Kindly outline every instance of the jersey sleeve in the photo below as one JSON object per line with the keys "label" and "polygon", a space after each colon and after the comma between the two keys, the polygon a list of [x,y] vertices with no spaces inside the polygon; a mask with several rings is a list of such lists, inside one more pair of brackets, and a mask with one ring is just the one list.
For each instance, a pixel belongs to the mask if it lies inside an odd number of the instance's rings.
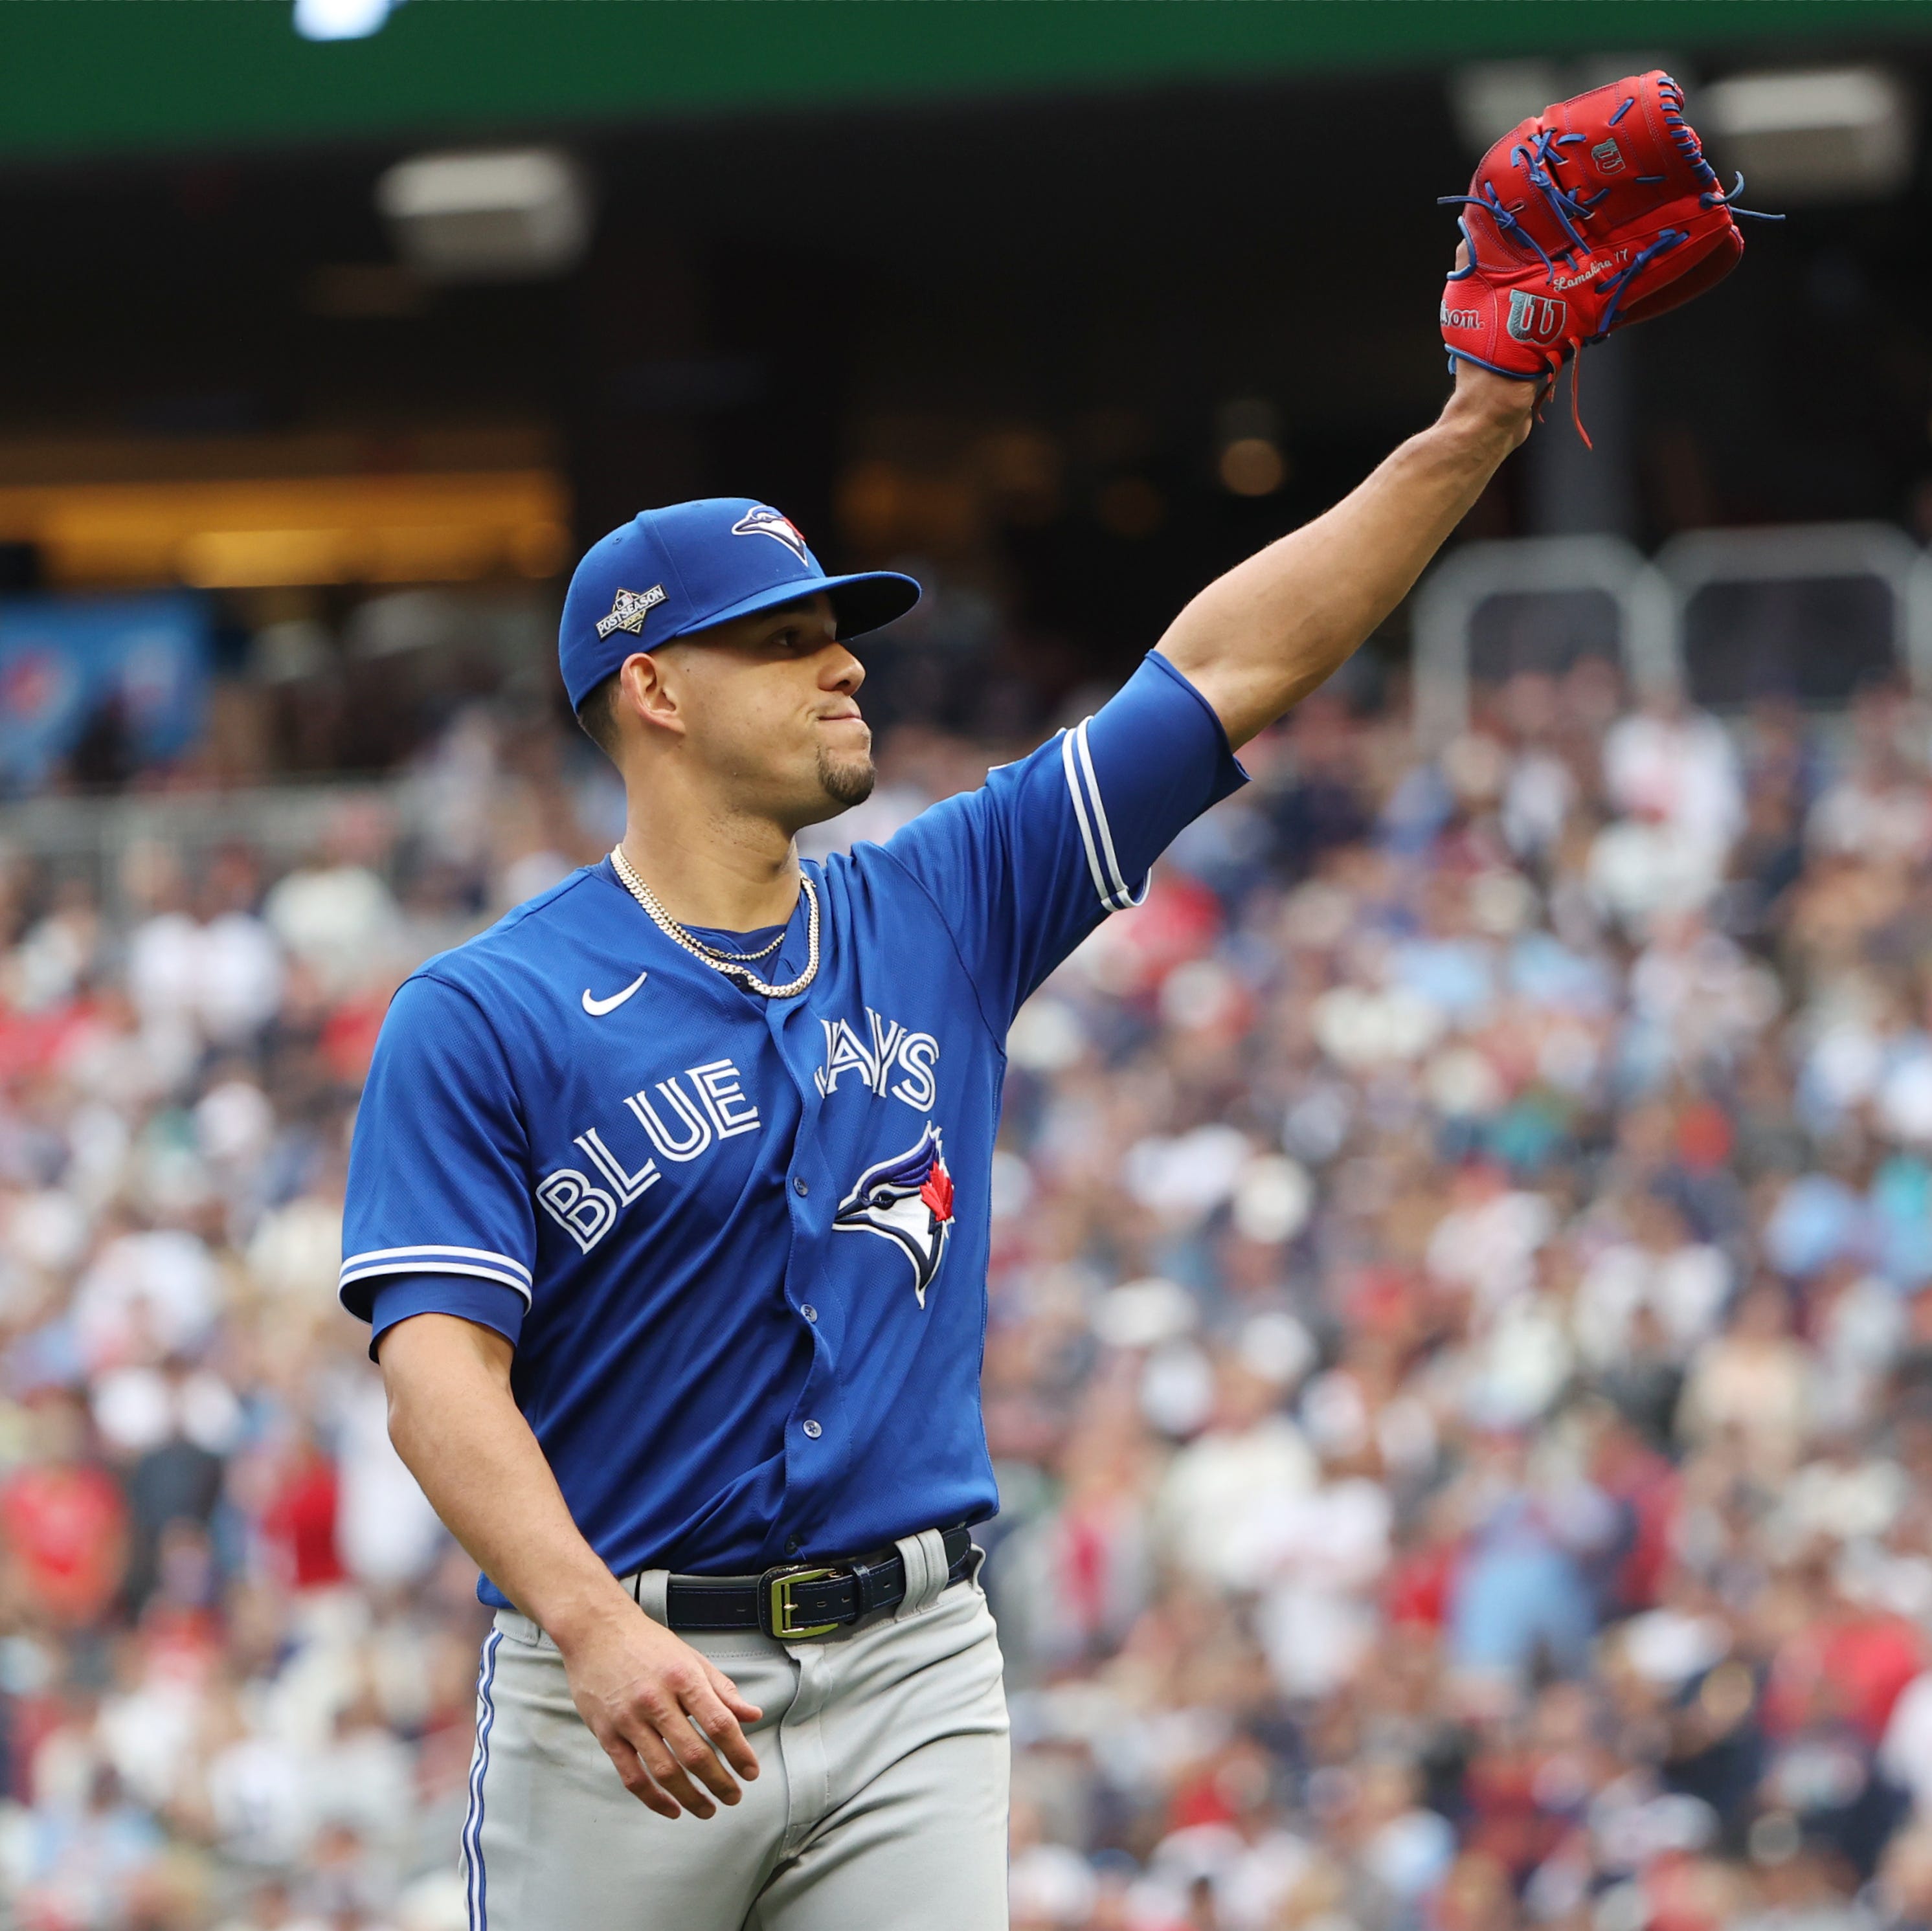
{"label": "jersey sleeve", "polygon": [[370,1352],[373,1359],[382,1338],[391,1328],[416,1315],[431,1312],[453,1315],[497,1332],[514,1345],[519,1339],[526,1303],[519,1292],[494,1281],[444,1274],[390,1274],[372,1280],[368,1317],[371,1327]]}
{"label": "jersey sleeve", "polygon": [[1185,676],[1158,652],[1150,652],[1126,685],[1096,713],[1018,762],[992,771],[982,787],[936,804],[896,833],[884,848],[922,883],[948,921],[992,1024],[1003,1027],[1034,988],[1108,913],[1142,902],[1153,862],[1189,823],[1247,781],[1216,714]]}
{"label": "jersey sleeve", "polygon": [[371,1321],[380,1292],[392,1282],[409,1291],[388,1301],[385,1315],[441,1311],[473,1319],[483,1302],[499,1317],[484,1324],[503,1329],[513,1300],[517,1327],[530,1303],[536,1238],[525,1126],[503,1050],[478,1004],[457,987],[430,975],[417,975],[400,988],[383,1022],[356,1121],[347,1181],[340,1297],[350,1312]]}

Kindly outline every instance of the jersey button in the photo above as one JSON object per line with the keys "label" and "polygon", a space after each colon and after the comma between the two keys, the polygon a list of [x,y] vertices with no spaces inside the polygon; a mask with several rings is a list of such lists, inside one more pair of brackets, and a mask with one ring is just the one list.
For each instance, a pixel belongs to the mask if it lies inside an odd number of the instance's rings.
{"label": "jersey button", "polygon": [[797,1195],[802,1198],[808,1195],[809,1192],[808,1183],[802,1177],[794,1177],[793,1183],[794,1190]]}
{"label": "jersey button", "polygon": [[816,1440],[820,1438],[823,1432],[820,1424],[815,1420],[807,1420],[802,1425],[804,1432],[808,1438]]}
{"label": "jersey button", "polygon": [[788,1539],[784,1545],[785,1553],[788,1555],[796,1555],[802,1546],[800,1538],[795,1536]]}
{"label": "jersey button", "polygon": [[808,1303],[802,1306],[800,1311],[804,1318],[809,1323],[815,1324],[819,1318],[814,1306]]}

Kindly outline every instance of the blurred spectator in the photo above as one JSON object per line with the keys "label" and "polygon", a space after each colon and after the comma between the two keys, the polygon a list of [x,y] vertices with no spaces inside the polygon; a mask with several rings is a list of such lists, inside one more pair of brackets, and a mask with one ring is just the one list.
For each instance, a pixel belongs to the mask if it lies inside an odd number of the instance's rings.
{"label": "blurred spectator", "polygon": [[86,1629],[97,1624],[121,1584],[126,1564],[129,1510],[122,1489],[103,1468],[87,1457],[85,1409],[64,1390],[43,1388],[29,1402],[20,1457],[0,1485],[0,1513],[10,1595],[16,1594],[22,1612],[56,1628]]}
{"label": "blurred spectator", "polygon": [[364,979],[372,961],[381,962],[399,940],[399,913],[390,889],[377,870],[393,832],[382,808],[371,804],[340,808],[323,847],[313,862],[288,874],[270,889],[262,912],[268,928],[284,948],[313,970],[326,993],[340,994]]}

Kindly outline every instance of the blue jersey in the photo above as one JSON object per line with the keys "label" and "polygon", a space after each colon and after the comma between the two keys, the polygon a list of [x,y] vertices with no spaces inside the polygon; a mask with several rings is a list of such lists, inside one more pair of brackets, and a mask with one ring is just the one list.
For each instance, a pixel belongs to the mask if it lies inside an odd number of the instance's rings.
{"label": "blue jersey", "polygon": [[[412,1314],[438,1310],[490,1326],[515,1344],[511,1386],[584,1534],[611,1570],[746,1573],[796,1557],[868,1551],[922,1528],[985,1519],[998,1507],[978,1397],[986,1315],[989,1184],[1009,1024],[1021,1003],[1108,913],[1138,901],[1151,862],[1184,825],[1244,781],[1214,712],[1167,660],[1151,654],[1122,691],[1088,721],[924,813],[889,840],[806,868],[821,907],[821,967],[808,988],[790,998],[766,999],[688,955],[657,927],[605,862],[580,871],[466,944],[428,962],[398,991],[382,1028],[356,1125],[346,1208],[343,1302],[381,1330]],[[788,984],[805,967],[804,895],[777,951],[755,968],[770,984]]]}

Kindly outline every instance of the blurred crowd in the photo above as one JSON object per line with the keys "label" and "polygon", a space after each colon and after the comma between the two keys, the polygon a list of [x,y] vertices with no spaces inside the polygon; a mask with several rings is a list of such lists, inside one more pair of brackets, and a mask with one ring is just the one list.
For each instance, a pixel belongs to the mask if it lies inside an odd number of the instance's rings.
{"label": "blurred crowd", "polygon": [[[1014,1711],[1013,1914],[1020,1931],[1917,1931],[1932,1927],[1932,718],[1888,688],[1828,720],[1768,706],[1724,724],[1670,703],[1632,703],[1608,664],[1587,658],[1564,676],[1515,677],[1438,755],[1420,755],[1400,705],[1360,712],[1326,692],[1244,754],[1255,782],[1182,836],[1141,909],[1104,925],[1031,1000],[1016,1024],[995,1187],[986,1409],[1004,1507],[982,1530]],[[412,964],[608,848],[620,804],[593,753],[547,718],[479,703],[454,718],[384,796],[342,810],[308,857],[278,877],[248,847],[131,847],[92,884],[13,858],[0,876],[0,1923],[30,1931],[448,1931],[465,1921],[452,1864],[472,1744],[479,1610],[473,1580],[390,1450],[365,1333],[334,1306],[341,1186],[357,1088],[390,991]],[[879,790],[818,841],[879,836],[1016,748],[902,724],[882,739]]]}

